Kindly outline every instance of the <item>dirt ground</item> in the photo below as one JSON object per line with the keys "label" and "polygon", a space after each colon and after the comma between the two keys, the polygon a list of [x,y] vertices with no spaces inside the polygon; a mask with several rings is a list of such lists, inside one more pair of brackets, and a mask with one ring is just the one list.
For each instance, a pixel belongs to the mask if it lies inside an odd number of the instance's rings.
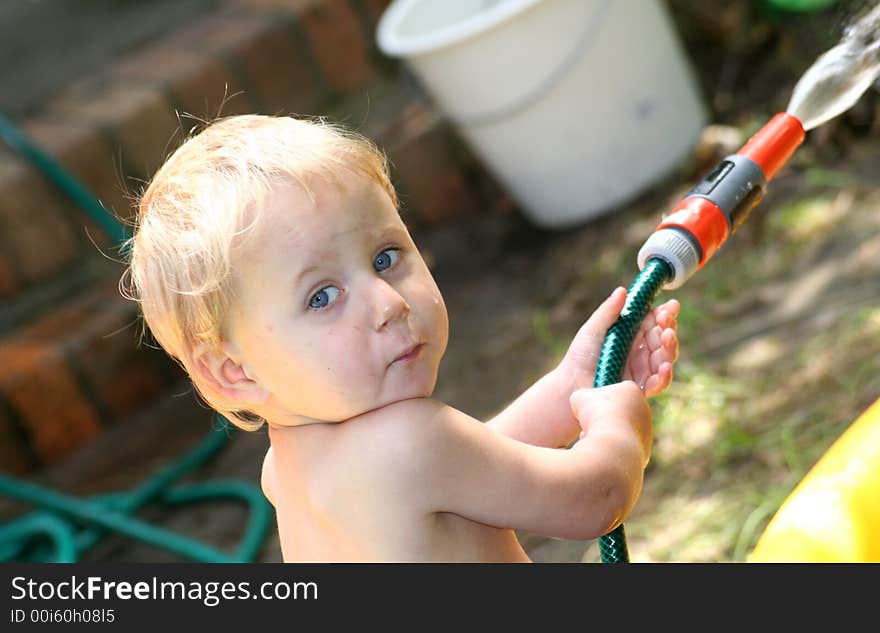
{"label": "dirt ground", "polygon": [[[872,88],[852,110],[814,131],[769,188],[765,199],[719,253],[681,289],[660,293],[658,301],[674,297],[682,302],[680,325],[681,354],[672,388],[651,402],[655,417],[655,447],[641,499],[625,524],[632,561],[724,562],[745,560],[775,510],[811,466],[854,419],[880,396],[880,100]],[[871,3],[853,3],[814,14],[774,14],[757,2],[689,2],[669,2],[711,110],[712,125],[691,161],[636,201],[580,227],[556,233],[535,229],[514,210],[471,218],[414,236],[431,264],[451,316],[450,343],[434,396],[476,417],[488,418],[557,362],[574,332],[615,285],[628,285],[637,272],[636,253],[662,217],[720,157],[737,149],[753,131],[785,107],[794,83],[819,54],[837,42],[849,15]],[[183,397],[166,402],[168,433],[154,427],[141,435],[129,428],[122,444],[141,454],[156,449],[153,466],[203,432]],[[256,481],[266,435],[235,433],[230,446],[206,471],[204,476],[236,476]],[[538,562],[598,562],[597,544],[521,535],[530,555]],[[166,516],[169,527],[225,539],[234,539],[241,514],[207,508],[184,517]],[[90,560],[164,560],[160,554],[110,538],[88,555]],[[101,453],[98,448],[67,465],[67,476],[85,479]],[[280,561],[277,539],[270,536],[260,560]]]}

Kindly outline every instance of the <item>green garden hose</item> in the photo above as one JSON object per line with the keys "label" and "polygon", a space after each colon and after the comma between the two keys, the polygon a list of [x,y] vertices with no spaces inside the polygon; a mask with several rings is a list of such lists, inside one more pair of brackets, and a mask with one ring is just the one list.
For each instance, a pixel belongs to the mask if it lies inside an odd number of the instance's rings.
{"label": "green garden hose", "polygon": [[36,145],[4,115],[0,112],[0,136],[6,144],[28,160],[35,166],[82,210],[90,216],[118,244],[124,244],[128,236],[127,228],[118,220],[93,196],[91,192],[49,155]]}
{"label": "green garden hose", "polygon": [[[0,495],[29,503],[42,509],[0,527],[0,561],[27,559],[32,562],[71,562],[92,546],[108,531],[114,531],[197,562],[248,562],[256,558],[271,522],[271,508],[259,489],[246,482],[224,480],[172,486],[177,479],[212,458],[226,444],[228,422],[217,414],[218,427],[192,451],[130,492],[108,494],[82,500],[37,485],[0,474]],[[250,512],[250,520],[234,554],[227,554],[193,539],[154,527],[130,515],[147,504],[159,502],[165,505],[177,505],[217,499],[231,499],[245,502]],[[48,549],[42,541],[32,548],[34,537],[50,537],[54,547]],[[61,530],[57,524],[65,520],[73,522],[79,531]]]}
{"label": "green garden hose", "polygon": [[[659,290],[674,277],[674,271],[666,261],[656,258],[648,260],[629,287],[625,304],[618,319],[606,333],[598,360],[594,383],[594,387],[601,387],[620,382],[622,375],[633,341]],[[611,532],[599,538],[600,557],[603,563],[629,563],[624,527],[622,523]]]}
{"label": "green garden hose", "polygon": [[[217,423],[207,438],[171,466],[161,471],[132,491],[102,495],[87,500],[71,496],[10,476],[0,474],[0,495],[33,505],[40,509],[0,525],[0,561],[24,560],[31,562],[74,562],[110,530],[199,562],[249,562],[256,559],[271,523],[273,510],[258,486],[246,482],[225,480],[173,485],[181,476],[208,461],[227,442],[230,423],[222,416],[215,414]],[[234,553],[228,554],[194,539],[150,524],[131,515],[148,504],[157,502],[169,505],[180,505],[213,499],[231,499],[244,502],[249,508],[249,521]],[[45,152],[38,147],[4,115],[0,114],[0,138],[42,172],[49,180],[98,223],[122,248],[129,236],[125,227],[73,176]]]}
{"label": "green garden hose", "polygon": [[[113,531],[198,562],[249,562],[256,558],[271,522],[271,508],[259,489],[246,482],[224,480],[172,486],[177,479],[214,456],[225,443],[227,434],[226,427],[222,424],[191,452],[132,491],[98,496],[91,499],[80,499],[0,473],[0,495],[35,505],[41,509],[0,527],[0,561],[23,560],[34,562],[74,562],[86,550],[93,546],[107,531]],[[245,502],[250,512],[250,520],[235,552],[230,555],[195,540],[149,524],[130,515],[149,503],[160,502],[169,506],[217,499],[231,499]],[[47,536],[54,547],[47,548],[44,541]],[[33,548],[33,541],[39,537],[38,545]]]}
{"label": "green garden hose", "polygon": [[45,555],[36,559],[30,558],[31,562],[42,561],[64,563],[75,562],[77,558],[76,533],[73,526],[66,520],[53,514],[41,513],[33,513],[0,527],[0,561],[8,562],[20,559],[23,551],[34,539],[41,538],[41,544],[47,536],[55,547]]}

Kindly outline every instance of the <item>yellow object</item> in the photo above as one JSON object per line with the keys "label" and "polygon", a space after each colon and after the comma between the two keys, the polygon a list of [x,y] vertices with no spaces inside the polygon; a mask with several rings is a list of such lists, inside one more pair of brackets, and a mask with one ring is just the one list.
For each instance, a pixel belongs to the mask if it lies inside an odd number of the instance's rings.
{"label": "yellow object", "polygon": [[880,562],[880,399],[855,421],[834,443],[806,475],[782,505],[768,525],[749,558],[749,562]]}

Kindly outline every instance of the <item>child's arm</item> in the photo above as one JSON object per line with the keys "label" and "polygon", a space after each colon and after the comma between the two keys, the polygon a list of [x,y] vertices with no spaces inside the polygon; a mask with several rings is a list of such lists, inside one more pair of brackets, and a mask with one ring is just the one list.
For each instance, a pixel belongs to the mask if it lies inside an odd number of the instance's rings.
{"label": "child's arm", "polygon": [[486,425],[442,403],[417,398],[389,405],[393,416],[406,421],[407,432],[395,435],[395,477],[388,484],[396,486],[396,499],[406,499],[425,515],[448,512],[494,527],[526,530],[538,534],[579,540],[595,538],[608,532],[621,523],[634,506],[639,495],[651,447],[651,411],[641,390],[631,380],[601,388],[580,390],[570,399],[574,415],[579,415],[586,434],[569,449],[554,449],[524,444],[489,430]]}
{"label": "child's arm", "polygon": [[[554,448],[569,445],[578,435],[580,428],[571,410],[569,398],[577,389],[592,387],[599,353],[606,333],[618,317],[625,301],[626,294],[624,288],[618,288],[599,307],[577,333],[564,358],[556,368],[541,378],[496,416],[487,422],[488,426],[499,433],[526,443]],[[672,381],[672,367],[678,355],[678,341],[676,333],[679,302],[672,300],[648,312],[636,337],[621,379],[634,381],[642,387],[647,397],[655,396],[667,388]]]}

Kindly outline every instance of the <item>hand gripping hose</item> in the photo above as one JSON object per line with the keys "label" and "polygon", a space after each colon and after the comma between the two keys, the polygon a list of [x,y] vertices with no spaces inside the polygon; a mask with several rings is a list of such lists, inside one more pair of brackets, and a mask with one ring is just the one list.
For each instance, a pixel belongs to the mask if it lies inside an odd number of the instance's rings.
{"label": "hand gripping hose", "polygon": [[[639,251],[637,259],[640,270],[629,288],[625,304],[618,319],[607,332],[600,351],[594,383],[595,388],[619,382],[634,339],[660,288],[674,289],[679,287],[711,258],[732,233],[746,220],[752,210],[763,198],[767,183],[803,141],[806,134],[799,120],[788,113],[778,113],[736,153],[723,159],[661,222]],[[624,563],[629,561],[623,524],[599,538],[600,558],[604,563]]]}

